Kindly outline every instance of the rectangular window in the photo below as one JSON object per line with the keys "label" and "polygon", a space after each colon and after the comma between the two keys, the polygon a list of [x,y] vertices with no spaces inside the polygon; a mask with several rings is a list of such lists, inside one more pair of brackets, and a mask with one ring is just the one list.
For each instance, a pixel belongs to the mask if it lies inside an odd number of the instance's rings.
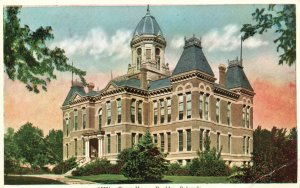
{"label": "rectangular window", "polygon": [[178,96],[179,100],[178,99],[179,105],[178,103],[179,107],[178,110],[179,108],[179,120],[182,120],[183,118],[183,95],[182,94]]}
{"label": "rectangular window", "polygon": [[167,122],[171,122],[171,100],[169,97],[167,100],[167,114],[168,112],[167,116],[168,114],[167,121]]}
{"label": "rectangular window", "polygon": [[161,133],[160,136],[160,142],[161,140],[160,145],[161,152],[164,152],[164,147],[165,143],[164,138],[164,133]]}
{"label": "rectangular window", "polygon": [[101,108],[98,112],[98,128],[100,132],[102,128],[102,110]]}
{"label": "rectangular window", "polygon": [[158,140],[157,139],[157,134],[155,134],[153,135],[154,143],[155,144],[157,144]]}
{"label": "rectangular window", "polygon": [[229,133],[228,138],[228,152],[231,153],[231,135]]}
{"label": "rectangular window", "polygon": [[82,110],[82,126],[84,130],[86,127],[86,110],[84,107]]}
{"label": "rectangular window", "polygon": [[220,121],[220,99],[217,99],[216,104],[216,122],[219,123]]}
{"label": "rectangular window", "polygon": [[203,145],[204,141],[203,143],[203,137],[204,129],[200,129],[199,136],[199,147],[200,151],[203,151]]}
{"label": "rectangular window", "polygon": [[146,59],[151,59],[151,49],[146,49]]}
{"label": "rectangular window", "polygon": [[247,154],[250,154],[250,137],[248,137],[247,142]]}
{"label": "rectangular window", "polygon": [[242,120],[242,126],[245,127],[245,122],[246,110],[246,106],[243,106]]}
{"label": "rectangular window", "polygon": [[67,117],[66,122],[66,133],[68,137],[69,134],[69,119]]}
{"label": "rectangular window", "polygon": [[82,141],[82,155],[85,155],[85,142],[83,138]]}
{"label": "rectangular window", "polygon": [[142,124],[142,101],[138,101],[138,123],[141,124]]}
{"label": "rectangular window", "polygon": [[171,152],[171,133],[169,133],[171,132],[167,133],[168,147],[168,152]]}
{"label": "rectangular window", "polygon": [[69,155],[69,146],[70,145],[66,144],[66,156],[68,159]]}
{"label": "rectangular window", "polygon": [[78,128],[78,112],[76,109],[74,112],[74,129],[77,130]]}
{"label": "rectangular window", "polygon": [[133,147],[135,145],[135,141],[136,133],[132,133],[131,138],[131,146]]}
{"label": "rectangular window", "polygon": [[75,157],[77,157],[77,139],[75,139],[74,142],[74,149]]}
{"label": "rectangular window", "polygon": [[120,153],[121,151],[121,133],[117,133],[117,153]]}
{"label": "rectangular window", "polygon": [[156,125],[157,124],[158,116],[157,103],[157,101],[155,101],[153,102],[154,114],[154,124]]}
{"label": "rectangular window", "polygon": [[111,151],[111,137],[109,133],[107,136],[107,153],[110,153]]}
{"label": "rectangular window", "polygon": [[249,128],[250,122],[250,107],[247,107],[246,110],[246,122],[247,128]]}
{"label": "rectangular window", "polygon": [[140,143],[142,139],[143,135],[141,134],[139,134],[138,137],[138,142]]}
{"label": "rectangular window", "polygon": [[164,100],[160,100],[160,123],[163,124],[164,122],[164,115],[165,117],[164,108]]}
{"label": "rectangular window", "polygon": [[111,103],[109,102],[108,101],[106,105],[107,113],[107,125],[110,125],[111,121]]}
{"label": "rectangular window", "polygon": [[117,122],[120,123],[121,123],[121,120],[122,116],[121,118],[122,110],[122,104],[121,99],[118,99],[117,102]]}
{"label": "rectangular window", "polygon": [[220,133],[218,131],[217,136],[217,152],[221,151],[220,150]]}
{"label": "rectangular window", "polygon": [[199,115],[202,120],[203,117],[203,108],[204,94],[202,93],[200,93],[199,100]]}
{"label": "rectangular window", "polygon": [[135,123],[135,112],[136,114],[135,109],[135,101],[136,100],[132,99],[131,104],[131,122],[134,123]]}
{"label": "rectangular window", "polygon": [[187,144],[186,142],[187,146],[187,151],[191,151],[191,131],[189,128],[187,131],[186,129],[187,137]]}
{"label": "rectangular window", "polygon": [[191,118],[192,108],[191,97],[191,93],[187,93],[186,95],[186,99],[187,103],[186,101],[187,107],[187,119]]}
{"label": "rectangular window", "polygon": [[231,126],[229,125],[231,125],[231,104],[229,101],[227,104],[227,125]]}
{"label": "rectangular window", "polygon": [[244,136],[243,139],[243,153],[246,154],[246,136]]}
{"label": "rectangular window", "polygon": [[208,120],[209,108],[209,95],[206,95],[205,100],[205,119]]}
{"label": "rectangular window", "polygon": [[183,151],[183,132],[184,131],[180,130],[178,132],[179,135],[178,140],[179,151]]}

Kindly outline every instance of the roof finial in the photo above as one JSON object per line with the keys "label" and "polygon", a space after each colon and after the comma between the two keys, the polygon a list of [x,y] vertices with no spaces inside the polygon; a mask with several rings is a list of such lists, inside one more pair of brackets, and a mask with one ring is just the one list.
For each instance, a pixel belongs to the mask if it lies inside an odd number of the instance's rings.
{"label": "roof finial", "polygon": [[147,14],[151,14],[150,13],[149,3],[147,6]]}

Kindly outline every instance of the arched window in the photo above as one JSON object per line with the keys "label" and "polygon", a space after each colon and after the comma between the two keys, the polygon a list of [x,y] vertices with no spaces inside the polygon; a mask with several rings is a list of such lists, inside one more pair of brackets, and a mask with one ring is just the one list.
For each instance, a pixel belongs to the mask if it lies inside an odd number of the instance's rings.
{"label": "arched window", "polygon": [[135,123],[135,99],[132,99],[131,102],[131,122],[134,123]]}
{"label": "arched window", "polygon": [[98,130],[101,131],[102,125],[102,109],[99,109],[98,114]]}
{"label": "arched window", "polygon": [[138,123],[141,124],[142,124],[142,101],[139,101],[138,104]]}
{"label": "arched window", "polygon": [[205,119],[208,120],[209,108],[209,95],[206,95],[205,98],[205,113],[204,116],[205,114]]}
{"label": "arched window", "polygon": [[157,62],[156,67],[159,71],[160,69],[160,50],[161,49],[157,48],[155,50],[156,64]]}

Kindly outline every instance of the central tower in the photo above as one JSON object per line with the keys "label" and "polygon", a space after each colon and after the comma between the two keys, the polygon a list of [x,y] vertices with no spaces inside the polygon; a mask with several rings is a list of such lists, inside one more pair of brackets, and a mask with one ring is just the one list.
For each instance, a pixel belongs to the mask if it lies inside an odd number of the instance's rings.
{"label": "central tower", "polygon": [[150,81],[162,78],[170,75],[169,67],[165,63],[165,59],[164,55],[165,53],[166,41],[160,28],[157,22],[154,17],[150,13],[149,7],[148,5],[146,14],[138,24],[133,34],[133,37],[130,44],[132,53],[132,59],[131,63],[128,68],[128,76],[131,77],[141,78],[141,72],[145,71],[147,76],[147,80]]}

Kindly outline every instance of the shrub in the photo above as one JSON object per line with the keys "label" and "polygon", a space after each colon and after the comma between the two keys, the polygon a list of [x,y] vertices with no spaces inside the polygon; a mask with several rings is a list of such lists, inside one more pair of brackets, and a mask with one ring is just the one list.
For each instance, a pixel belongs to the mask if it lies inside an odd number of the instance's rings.
{"label": "shrub", "polygon": [[76,159],[77,158],[73,157],[69,159],[61,162],[52,169],[52,171],[56,174],[63,174],[74,168],[78,166],[77,162],[76,164]]}
{"label": "shrub", "polygon": [[172,163],[171,165],[170,163],[167,173],[167,175],[185,176],[191,175],[190,174],[187,166],[180,166],[180,164],[176,163]]}

